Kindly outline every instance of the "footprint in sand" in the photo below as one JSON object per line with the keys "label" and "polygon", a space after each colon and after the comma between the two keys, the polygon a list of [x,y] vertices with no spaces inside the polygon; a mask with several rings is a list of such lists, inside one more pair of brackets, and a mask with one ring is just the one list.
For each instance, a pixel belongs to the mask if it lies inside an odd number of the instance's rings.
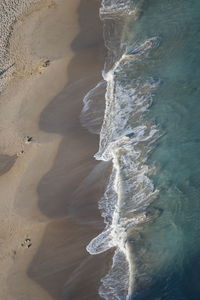
{"label": "footprint in sand", "polygon": [[26,248],[30,248],[32,245],[31,239],[29,238],[25,238],[25,239],[21,244],[22,247]]}
{"label": "footprint in sand", "polygon": [[26,136],[24,139],[25,144],[28,144],[32,142],[33,141],[33,137],[31,136]]}

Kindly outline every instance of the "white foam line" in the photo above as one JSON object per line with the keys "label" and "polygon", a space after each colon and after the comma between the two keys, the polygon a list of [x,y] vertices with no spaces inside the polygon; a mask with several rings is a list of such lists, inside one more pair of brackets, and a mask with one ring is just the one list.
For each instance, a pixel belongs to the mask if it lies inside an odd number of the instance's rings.
{"label": "white foam line", "polygon": [[[150,50],[158,45],[158,37],[153,37],[138,46],[128,53],[124,53],[121,57],[107,73],[103,72],[103,78],[107,83],[106,96],[105,94],[106,105],[103,123],[100,134],[100,145],[99,150],[95,157],[98,160],[107,161],[112,160],[113,164],[113,172],[111,176],[110,182],[104,195],[104,200],[101,199],[99,206],[102,211],[102,215],[105,219],[106,227],[104,231],[90,242],[86,248],[89,253],[93,255],[101,253],[111,248],[116,247],[116,251],[113,259],[113,263],[111,271],[106,277],[102,279],[103,287],[100,288],[100,295],[107,300],[128,299],[132,291],[132,286],[134,282],[134,270],[127,241],[129,229],[141,223],[148,221],[145,213],[136,214],[131,217],[126,217],[126,212],[131,213],[136,213],[139,209],[147,207],[157,193],[154,189],[153,185],[148,176],[149,167],[145,163],[146,158],[142,158],[142,152],[134,147],[146,142],[150,144],[155,138],[158,130],[152,125],[148,125],[141,121],[137,125],[127,124],[133,112],[142,114],[148,109],[149,95],[154,88],[158,87],[156,83],[151,84],[146,82],[142,84],[142,87],[149,87],[149,94],[146,96],[138,96],[137,91],[139,84],[136,83],[136,87],[128,90],[122,88],[117,82],[117,73],[122,70],[124,65],[138,59]],[[116,273],[116,268],[120,273],[120,267],[116,260],[120,255],[120,261],[124,257],[125,261],[121,264],[128,264],[128,269],[127,274],[123,274],[125,287],[122,286],[123,282],[117,280],[119,274]],[[93,93],[93,90],[86,95],[85,102],[87,106],[89,96]],[[126,136],[130,131],[135,133],[132,138]],[[127,203],[127,195],[132,197],[128,207]],[[126,283],[126,275],[129,283]],[[123,103],[123,108],[119,107]],[[127,177],[130,172],[130,178]],[[117,292],[124,297],[119,296]]]}

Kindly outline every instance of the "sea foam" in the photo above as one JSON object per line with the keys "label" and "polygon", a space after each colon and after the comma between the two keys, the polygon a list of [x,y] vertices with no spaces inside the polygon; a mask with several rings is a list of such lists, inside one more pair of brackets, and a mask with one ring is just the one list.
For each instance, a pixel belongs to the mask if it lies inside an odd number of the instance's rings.
{"label": "sea foam", "polygon": [[[105,299],[128,299],[132,291],[134,280],[134,270],[129,249],[129,233],[140,224],[148,221],[153,217],[146,214],[146,209],[156,197],[158,193],[149,177],[153,167],[147,164],[148,155],[153,143],[158,135],[158,130],[154,124],[149,121],[145,121],[143,117],[151,104],[153,92],[159,85],[159,81],[150,78],[144,80],[140,78],[135,79],[127,78],[127,70],[132,69],[136,61],[145,59],[150,51],[154,48],[159,46],[159,37],[151,37],[138,45],[134,45],[130,51],[130,46],[108,72],[103,71],[103,77],[107,84],[105,97],[106,103],[103,122],[100,134],[100,144],[98,153],[95,156],[96,159],[106,161],[112,160],[113,164],[113,170],[105,193],[99,203],[100,208],[106,224],[105,230],[91,241],[87,247],[87,251],[92,255],[101,253],[113,247],[116,249],[114,254],[112,267],[109,273],[101,280],[102,284],[99,290],[100,295]],[[123,2],[109,1],[103,1],[103,10],[105,3],[109,4],[108,9],[115,4],[123,8]],[[89,102],[85,100],[85,110],[88,109]],[[90,94],[95,92],[93,89]]]}
{"label": "sea foam", "polygon": [[134,16],[136,12],[136,8],[135,4],[133,7],[131,0],[103,0],[102,3],[102,5],[100,9],[100,17],[103,19],[109,19],[118,18],[129,15],[133,15]]}

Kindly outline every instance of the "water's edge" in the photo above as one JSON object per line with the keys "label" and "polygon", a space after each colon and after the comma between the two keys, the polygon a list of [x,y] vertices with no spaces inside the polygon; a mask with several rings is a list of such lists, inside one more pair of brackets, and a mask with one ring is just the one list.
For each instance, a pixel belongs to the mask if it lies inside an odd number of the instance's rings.
{"label": "water's edge", "polygon": [[[158,47],[160,42],[159,37],[151,37],[139,44],[128,45],[126,34],[126,28],[129,21],[129,17],[137,19],[140,11],[140,3],[134,4],[130,1],[109,1],[103,0],[100,12],[100,17],[104,25],[104,38],[108,53],[103,74],[104,81],[101,82],[85,96],[83,110],[81,116],[81,123],[93,133],[100,133],[100,142],[99,151],[95,156],[96,160],[113,161],[113,170],[106,191],[99,204],[106,226],[104,231],[92,240],[87,247],[87,251],[92,255],[100,253],[114,247],[115,251],[111,271],[101,280],[102,284],[99,290],[100,296],[105,299],[128,299],[133,292],[135,275],[137,271],[134,261],[134,254],[131,247],[133,232],[137,232],[138,226],[147,222],[158,216],[159,211],[149,212],[147,209],[158,193],[149,177],[154,170],[153,166],[149,166],[146,162],[153,143],[158,138],[158,130],[152,122],[144,120],[143,116],[151,104],[153,91],[159,86],[159,81],[152,78],[144,79],[140,78],[134,79],[126,76],[133,66],[147,57],[151,50]],[[97,106],[98,97],[98,107],[102,105],[101,112],[104,106],[99,102],[103,102],[103,94],[100,89],[106,84],[104,117],[100,116],[96,117],[93,101]]]}

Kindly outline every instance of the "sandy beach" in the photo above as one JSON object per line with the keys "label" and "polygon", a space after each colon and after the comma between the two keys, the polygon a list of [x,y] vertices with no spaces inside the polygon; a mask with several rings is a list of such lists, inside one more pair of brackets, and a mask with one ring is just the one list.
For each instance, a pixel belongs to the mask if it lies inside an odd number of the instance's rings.
{"label": "sandy beach", "polygon": [[1,95],[0,108],[0,175],[1,202],[0,219],[0,286],[0,300],[48,300],[52,299],[95,300],[100,299],[98,292],[101,277],[105,274],[110,263],[109,255],[90,256],[85,249],[88,242],[101,231],[104,226],[97,203],[104,191],[108,173],[108,166],[95,160],[93,156],[98,148],[98,136],[91,134],[80,125],[80,114],[84,95],[100,81],[104,62],[105,50],[103,45],[102,28],[98,15],[100,0],[57,0],[53,1],[43,1],[15,23],[10,40],[10,53],[15,61],[16,70],[13,78]]}

